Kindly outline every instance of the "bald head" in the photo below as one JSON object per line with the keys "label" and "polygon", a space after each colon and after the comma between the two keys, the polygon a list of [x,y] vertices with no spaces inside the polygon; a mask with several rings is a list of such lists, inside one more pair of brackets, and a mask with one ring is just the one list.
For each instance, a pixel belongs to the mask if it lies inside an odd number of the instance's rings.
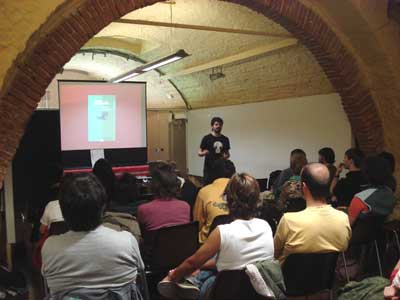
{"label": "bald head", "polygon": [[313,198],[318,200],[325,199],[330,196],[329,186],[330,188],[330,174],[328,169],[325,165],[318,163],[311,163],[306,165],[303,169],[301,173],[301,180],[305,183]]}

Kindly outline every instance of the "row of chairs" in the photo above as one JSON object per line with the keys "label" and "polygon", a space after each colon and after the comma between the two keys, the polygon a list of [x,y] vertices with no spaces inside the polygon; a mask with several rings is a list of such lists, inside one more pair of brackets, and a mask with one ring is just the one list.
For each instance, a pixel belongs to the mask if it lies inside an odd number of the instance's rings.
{"label": "row of chairs", "polygon": [[[282,268],[286,290],[285,294],[289,297],[306,297],[317,293],[328,294],[330,299],[334,299],[332,289],[334,284],[336,263],[339,253],[335,252],[329,253],[305,254],[293,254],[288,256]],[[232,271],[223,271],[218,273],[211,296],[211,300],[238,300],[242,299],[251,300],[267,300],[267,298],[257,294],[253,288],[247,275],[244,270],[236,270]]]}

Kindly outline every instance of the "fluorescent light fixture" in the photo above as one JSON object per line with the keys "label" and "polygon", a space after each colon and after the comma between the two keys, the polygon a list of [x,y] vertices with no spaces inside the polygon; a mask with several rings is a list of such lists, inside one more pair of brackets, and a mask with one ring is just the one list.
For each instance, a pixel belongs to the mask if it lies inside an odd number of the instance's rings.
{"label": "fluorescent light fixture", "polygon": [[117,83],[128,79],[148,71],[156,69],[160,67],[171,63],[179,60],[190,55],[187,53],[182,49],[181,49],[177,51],[177,52],[173,54],[158,60],[138,67],[134,69],[119,76],[113,78],[108,81],[110,82]]}
{"label": "fluorescent light fixture", "polygon": [[109,81],[115,83],[116,83],[127,80],[127,79],[131,78],[140,74],[139,72],[130,72],[126,73],[120,76],[114,78]]}
{"label": "fluorescent light fixture", "polygon": [[168,64],[181,59],[188,56],[190,54],[188,54],[182,49],[173,54],[156,61],[145,65],[140,68],[143,72],[146,72],[157,68]]}

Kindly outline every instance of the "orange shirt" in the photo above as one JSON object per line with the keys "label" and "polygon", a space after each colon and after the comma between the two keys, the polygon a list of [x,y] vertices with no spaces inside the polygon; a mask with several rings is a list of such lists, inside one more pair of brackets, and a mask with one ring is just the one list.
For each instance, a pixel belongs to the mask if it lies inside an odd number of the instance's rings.
{"label": "orange shirt", "polygon": [[362,212],[367,212],[369,211],[369,207],[360,199],[356,197],[354,197],[351,202],[348,211],[350,221],[351,226]]}

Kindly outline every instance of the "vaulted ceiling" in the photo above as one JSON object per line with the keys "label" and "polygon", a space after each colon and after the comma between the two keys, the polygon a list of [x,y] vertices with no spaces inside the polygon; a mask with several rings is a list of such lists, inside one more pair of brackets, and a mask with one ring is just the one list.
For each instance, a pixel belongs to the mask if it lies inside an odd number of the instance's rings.
{"label": "vaulted ceiling", "polygon": [[[101,31],[81,49],[86,53],[78,53],[64,66],[64,70],[77,70],[86,72],[93,77],[106,80],[134,68],[143,63],[153,61],[177,51],[183,49],[191,55],[179,61],[133,78],[132,81],[148,81],[148,104],[150,108],[196,108],[245,103],[311,95],[325,94],[333,92],[333,88],[320,67],[310,52],[279,25],[260,14],[239,5],[213,0],[177,0],[152,5],[125,15],[121,20],[112,23]],[[212,81],[209,75],[213,73],[223,73],[222,77]]]}

